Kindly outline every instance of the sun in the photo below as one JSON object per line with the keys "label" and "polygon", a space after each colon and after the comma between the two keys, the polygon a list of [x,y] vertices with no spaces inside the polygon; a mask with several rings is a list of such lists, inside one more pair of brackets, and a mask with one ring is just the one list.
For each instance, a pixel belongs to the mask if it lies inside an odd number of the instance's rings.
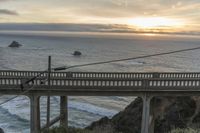
{"label": "sun", "polygon": [[140,18],[136,18],[130,19],[128,20],[128,24],[136,27],[146,29],[159,28],[163,29],[161,28],[165,29],[163,28],[175,27],[182,26],[183,24],[183,23],[175,19],[166,18],[162,17],[142,17]]}

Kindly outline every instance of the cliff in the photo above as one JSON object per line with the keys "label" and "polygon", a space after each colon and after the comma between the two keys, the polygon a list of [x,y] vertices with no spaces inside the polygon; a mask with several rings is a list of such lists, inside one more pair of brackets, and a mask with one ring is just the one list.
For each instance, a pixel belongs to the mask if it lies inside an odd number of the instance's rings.
{"label": "cliff", "polygon": [[[200,114],[199,112],[200,108],[198,104],[200,104],[200,98],[196,97],[156,97],[151,100],[151,116],[153,116],[155,124],[154,128],[154,132],[157,133],[163,133],[168,132],[175,128],[181,128],[192,127],[196,124],[200,122]],[[108,126],[108,125],[114,129],[112,130],[116,132],[129,133],[140,133],[141,128],[142,106],[142,99],[140,98],[136,98],[135,100],[122,111],[117,114],[110,119],[106,117],[103,118],[98,121],[94,122],[89,126],[88,125],[87,129],[93,130],[100,127]]]}

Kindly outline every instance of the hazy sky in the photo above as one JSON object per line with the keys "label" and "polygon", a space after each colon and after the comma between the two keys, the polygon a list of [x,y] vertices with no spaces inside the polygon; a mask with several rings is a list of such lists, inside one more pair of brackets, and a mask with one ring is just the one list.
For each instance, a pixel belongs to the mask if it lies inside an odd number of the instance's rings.
{"label": "hazy sky", "polygon": [[[0,0],[0,23],[11,23],[15,22],[20,23],[89,23],[112,24],[125,24],[135,26],[140,26],[141,21],[154,21],[146,24],[145,23],[141,26],[151,27],[150,26],[166,28],[167,27],[173,27],[175,24],[177,29],[185,31],[195,31],[200,29],[200,0]],[[154,25],[150,23],[155,23],[155,21],[161,21]],[[165,26],[165,21],[170,24]],[[145,18],[151,18],[149,19],[143,19]]]}

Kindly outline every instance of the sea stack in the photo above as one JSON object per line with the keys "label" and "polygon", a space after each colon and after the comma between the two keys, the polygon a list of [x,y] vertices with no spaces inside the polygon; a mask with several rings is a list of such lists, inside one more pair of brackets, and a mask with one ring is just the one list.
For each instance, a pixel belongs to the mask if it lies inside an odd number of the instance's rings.
{"label": "sea stack", "polygon": [[76,56],[81,56],[83,54],[79,51],[74,51],[73,55]]}
{"label": "sea stack", "polygon": [[16,41],[14,41],[7,47],[19,48],[17,47],[23,46],[21,44]]}

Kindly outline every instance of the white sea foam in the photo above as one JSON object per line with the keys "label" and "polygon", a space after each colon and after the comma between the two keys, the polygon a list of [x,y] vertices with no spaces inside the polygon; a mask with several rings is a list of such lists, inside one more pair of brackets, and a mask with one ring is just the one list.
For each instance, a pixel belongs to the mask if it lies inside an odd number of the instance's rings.
{"label": "white sea foam", "polygon": [[28,120],[30,119],[30,107],[29,100],[28,98],[24,96],[19,96],[21,97],[18,97],[11,101],[6,103],[2,106],[3,108],[8,110],[10,113],[10,114],[19,116],[20,118]]}
{"label": "white sea foam", "polygon": [[[0,111],[1,112],[9,118],[11,119],[7,120],[2,120],[7,118],[2,118],[0,121],[0,127],[4,129],[7,132],[12,132],[14,133],[14,130],[20,131],[22,130],[23,132],[24,133],[28,133],[29,129],[29,127],[27,124],[30,118],[30,107],[29,100],[27,97],[22,96],[18,97],[14,100],[7,103],[3,105],[1,110]],[[101,107],[92,104],[71,100],[68,104],[69,112],[75,112],[69,110],[77,110],[76,113],[81,112],[78,114],[74,114],[69,116],[69,120],[71,121],[71,126],[84,127],[91,123],[91,122],[100,118],[103,116],[106,116],[111,117],[117,113],[118,113],[118,111]],[[58,97],[52,97],[51,101],[52,107],[58,104],[59,100]],[[45,113],[46,106],[45,108],[41,107],[41,113]],[[44,103],[46,103],[44,98],[43,97],[41,106],[45,106]],[[26,125],[26,127],[23,127],[23,129],[20,129],[20,125]],[[53,110],[52,114],[57,114],[55,113],[59,110]],[[46,115],[41,115],[41,117],[46,117],[44,116]],[[16,126],[13,126],[13,123],[15,123]],[[0,100],[2,101],[6,99],[7,98],[3,99]],[[45,118],[40,119],[45,120]],[[94,117],[92,120],[92,116]],[[85,118],[86,120],[82,119]],[[12,122],[9,121],[11,120]]]}
{"label": "white sea foam", "polygon": [[96,106],[91,104],[78,102],[74,101],[70,101],[68,105],[68,109],[69,108],[75,109],[87,112],[98,115],[102,116],[106,116],[111,117],[117,113],[118,113],[118,111],[104,108]]}
{"label": "white sea foam", "polygon": [[117,62],[112,64],[123,67],[131,66],[138,65],[136,66],[140,65],[144,65],[146,63],[143,61],[127,61],[123,62]]}

